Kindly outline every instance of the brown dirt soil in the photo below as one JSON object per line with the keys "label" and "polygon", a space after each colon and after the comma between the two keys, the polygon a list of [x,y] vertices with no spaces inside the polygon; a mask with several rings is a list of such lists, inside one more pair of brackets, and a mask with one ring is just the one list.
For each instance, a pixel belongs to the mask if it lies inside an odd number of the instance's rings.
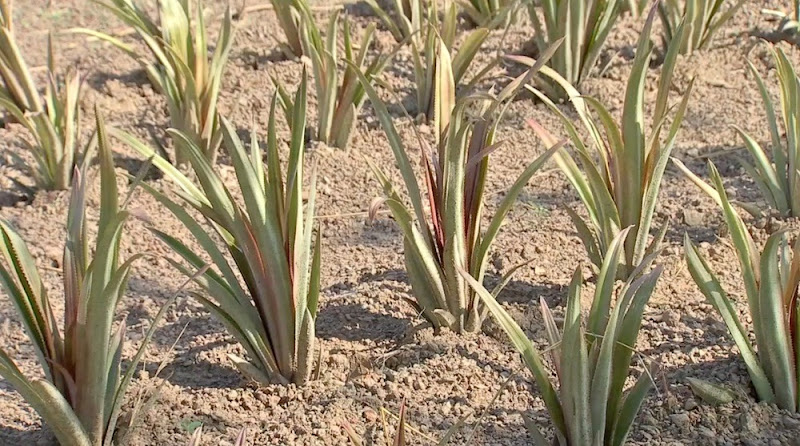
{"label": "brown dirt soil", "polygon": [[[429,437],[437,437],[464,416],[468,425],[454,443],[460,445],[474,428],[476,445],[528,445],[522,413],[548,427],[548,417],[532,381],[501,331],[491,321],[479,335],[462,337],[423,330],[402,341],[421,320],[404,300],[410,294],[403,267],[401,234],[387,215],[369,223],[364,212],[379,190],[361,155],[367,155],[390,171],[394,161],[370,105],[366,104],[349,152],[315,146],[311,153],[320,166],[319,216],[323,233],[323,294],[317,332],[322,349],[321,378],[303,387],[259,387],[243,379],[226,359],[228,353],[244,354],[224,328],[183,292],[155,337],[145,370],[134,383],[135,392],[159,384],[152,376],[161,360],[171,361],[161,376],[166,380],[161,396],[132,435],[132,445],[179,445],[188,441],[187,424],[204,422],[208,444],[227,444],[241,427],[247,427],[255,444],[296,445],[349,444],[341,425],[346,422],[381,445],[380,407],[396,412],[406,398],[409,423]],[[718,208],[670,166],[662,190],[657,216],[671,219],[667,248],[659,261],[667,268],[645,315],[637,351],[661,365],[658,390],[650,392],[630,438],[631,444],[675,445],[694,444],[800,445],[800,416],[755,401],[748,375],[722,322],[692,283],[682,258],[681,238],[686,231],[708,256],[742,312],[746,312],[736,259],[722,231]],[[768,47],[759,36],[768,36],[776,24],[765,20],[760,8],[788,8],[788,2],[751,0],[719,34],[710,49],[680,59],[674,86],[676,98],[696,76],[697,83],[675,154],[697,173],[705,173],[705,158],[712,155],[730,189],[741,199],[758,199],[756,188],[733,159],[743,147],[730,125],[737,124],[763,142],[769,138],[761,102],[745,63],[752,61],[774,90],[776,83]],[[501,300],[532,338],[545,345],[537,303],[542,297],[552,306],[562,305],[570,272],[587,259],[563,206],[580,209],[579,201],[555,166],[549,166],[530,183],[500,234],[492,264],[499,274],[523,260],[533,260],[501,295]],[[163,141],[167,120],[163,103],[135,62],[106,45],[74,35],[57,36],[60,66],[75,63],[86,74],[83,131],[90,134],[95,103],[110,122],[145,138]],[[272,90],[270,75],[294,87],[301,73],[302,62],[283,59],[277,51],[278,29],[272,11],[251,13],[241,24],[223,87],[221,110],[243,129],[254,119],[264,128]],[[15,140],[22,134],[17,124],[0,129],[0,215],[20,230],[44,271],[51,296],[60,296],[59,266],[67,207],[67,193],[37,193],[30,198],[10,180],[28,181],[11,155],[24,155]],[[149,223],[189,241],[187,232],[146,194],[136,192],[132,207],[141,218],[127,224],[123,253],[150,252],[154,255],[139,263],[120,311],[131,330],[126,355],[133,353],[151,317],[184,280],[162,257],[171,253],[146,230]],[[81,0],[15,2],[19,40],[30,65],[43,67],[46,32],[77,26],[119,31],[123,28],[108,12]],[[560,135],[563,129],[542,105],[525,98],[512,103],[500,133],[506,147],[493,155],[487,205],[495,207],[501,190],[544,148],[523,122],[533,117]],[[619,112],[641,20],[626,17],[617,26],[601,59],[612,63],[603,75],[586,81],[581,89]],[[5,380],[0,382],[0,444],[50,444],[52,438],[35,414]],[[41,373],[12,304],[4,297],[0,301],[0,343],[27,374]],[[693,396],[685,378],[698,377],[732,386],[740,396],[732,403],[713,408]],[[408,108],[414,107],[411,62],[406,48],[384,74]],[[495,31],[479,60],[485,63],[498,48],[522,49],[532,33],[530,26],[514,26],[504,45]],[[343,5],[358,30],[377,20],[363,2]],[[135,172],[141,162],[131,150],[116,144],[118,172]],[[411,123],[392,107],[405,140],[412,142]],[[391,49],[394,40],[382,29],[374,52]],[[800,63],[800,50],[781,42],[793,62]],[[207,1],[214,14],[222,13],[225,1]],[[491,407],[491,399],[510,375],[510,384]],[[171,191],[170,181],[152,179],[153,187]],[[230,180],[232,168],[223,160],[220,168]],[[762,233],[775,226],[754,222]],[[420,435],[413,435],[413,443],[428,444]],[[648,76],[654,80],[659,70],[655,64]],[[486,418],[476,427],[478,416],[486,410]],[[317,19],[326,20],[329,13],[321,10]],[[310,121],[315,121],[312,91]],[[168,350],[184,328],[173,352]],[[503,82],[502,68],[493,79]]]}

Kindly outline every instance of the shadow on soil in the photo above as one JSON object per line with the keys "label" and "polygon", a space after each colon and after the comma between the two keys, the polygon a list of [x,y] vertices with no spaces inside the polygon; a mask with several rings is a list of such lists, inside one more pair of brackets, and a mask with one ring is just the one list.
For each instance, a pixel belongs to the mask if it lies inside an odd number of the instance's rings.
{"label": "shadow on soil", "polygon": [[748,397],[755,398],[754,394],[747,370],[744,363],[738,355],[732,352],[728,358],[688,364],[678,368],[667,367],[663,370],[667,381],[688,386],[686,378],[693,377],[734,388],[739,393],[745,390]]}
{"label": "shadow on soil", "polygon": [[0,193],[0,209],[7,207],[12,207],[17,205],[21,203],[29,204],[32,200],[30,196],[25,193],[16,191],[2,190]]}
{"label": "shadow on soil", "polygon": [[[681,333],[685,335],[686,329],[668,327],[661,323],[658,327],[648,326],[653,323],[648,321],[646,315],[643,322],[642,330],[657,331],[661,333],[665,339],[683,339],[679,342],[671,341],[662,343],[655,347],[641,351],[644,356],[658,356],[665,353],[674,352],[681,352],[691,357],[697,349],[714,347],[718,346],[725,350],[730,350],[734,348],[734,344],[731,340],[726,329],[720,320],[716,312],[711,312],[700,318],[681,314],[681,323],[689,327],[703,327],[703,332],[699,337],[695,336],[684,340]],[[691,358],[700,363],[704,358]]]}
{"label": "shadow on soil", "polygon": [[58,445],[57,441],[55,437],[49,430],[39,427],[38,428],[20,429],[8,426],[0,426],[0,444],[7,445]]}
{"label": "shadow on soil", "polygon": [[86,77],[86,81],[95,91],[104,91],[106,84],[110,81],[115,80],[132,87],[140,87],[147,84],[150,82],[144,69],[135,69],[126,73],[118,73],[99,71],[95,71]]}
{"label": "shadow on soil", "polygon": [[[761,197],[758,189],[750,178],[748,174],[743,171],[739,158],[751,162],[751,157],[742,144],[724,146],[714,145],[701,148],[695,154],[690,154],[680,148],[675,148],[674,155],[679,159],[695,174],[707,182],[710,182],[708,171],[708,162],[713,162],[720,174],[727,189],[735,189],[737,194],[735,198],[740,201],[749,202],[758,201]],[[667,168],[667,175],[684,178],[684,174],[677,169],[671,162]],[[765,149],[771,144],[766,141],[759,141]]]}
{"label": "shadow on soil", "polygon": [[[458,426],[455,432],[446,444],[455,445],[474,445],[497,444],[497,438],[514,439],[513,446],[531,444],[521,418],[509,420],[509,412],[514,413],[515,411],[496,405],[485,412],[488,419],[482,419],[479,425],[473,422]],[[414,429],[413,434],[406,434],[413,439],[420,439],[415,430],[422,425],[436,428],[439,432],[430,436],[431,441],[424,444],[432,444],[436,441],[441,441],[448,430],[460,422],[459,417],[451,416],[434,416],[434,420],[429,416],[415,413],[413,406],[407,404],[406,408],[407,426]],[[363,446],[385,446],[386,442],[384,429],[380,422],[368,424],[362,435]],[[550,431],[547,422],[543,421],[540,428],[545,435],[549,435]],[[447,402],[454,403],[463,401],[459,399],[436,399],[443,404]],[[545,411],[536,411],[534,419],[546,417]],[[483,414],[484,410],[475,410],[474,419]],[[391,407],[390,411],[394,414],[398,413],[398,407]],[[492,416],[499,421],[491,420]]]}
{"label": "shadow on soil", "polygon": [[678,221],[671,221],[664,239],[666,244],[683,246],[684,238],[684,234],[688,234],[691,241],[696,244],[704,242],[715,243],[718,238],[718,232],[717,228],[704,226],[700,227],[696,226],[690,226]]}
{"label": "shadow on soil", "polygon": [[[347,16],[352,17],[376,17],[376,16],[371,7],[364,1],[356,1],[358,2],[349,3],[342,5]],[[385,0],[378,0],[376,3],[385,11],[390,12],[391,16],[394,10],[394,5]],[[382,23],[381,24],[381,28],[383,28]]]}
{"label": "shadow on soil", "polygon": [[324,311],[320,311],[317,323],[317,336],[323,339],[340,339],[350,341],[372,340],[376,342],[402,338],[412,325],[411,320],[373,311],[368,305],[364,304],[364,296],[359,296],[357,289],[360,285],[368,283],[372,285],[371,291],[387,291],[398,295],[398,302],[407,292],[407,288],[397,284],[397,282],[406,282],[406,276],[404,270],[394,269],[372,274],[366,274],[360,277],[357,282],[344,282],[332,285],[322,292],[326,302]]}
{"label": "shadow on soil", "polygon": [[[739,157],[750,162],[750,156],[741,144],[731,146],[711,146],[705,147],[692,154],[680,148],[676,148],[675,153],[677,158],[681,159],[688,169],[707,183],[711,183],[707,163],[712,162],[719,172],[730,199],[738,202],[754,204],[764,210],[767,206],[757,186],[743,169]],[[709,212],[703,211],[703,225],[687,225],[680,214],[672,218],[666,237],[668,243],[682,245],[684,233],[688,233],[692,241],[696,243],[706,242],[713,243],[718,241],[720,233],[726,233],[726,225],[722,217],[722,213],[714,205]],[[670,163],[665,174],[665,178],[682,179],[686,176]],[[750,215],[742,210],[739,214],[746,220],[752,219]],[[686,197],[682,197],[688,206],[694,206],[697,202],[692,202]],[[770,146],[768,142],[763,142],[764,147]]]}
{"label": "shadow on soil", "polygon": [[239,64],[247,66],[254,70],[262,69],[270,64],[289,61],[293,60],[277,47],[273,47],[267,53],[251,49],[243,49],[235,55],[232,59],[238,59]]}
{"label": "shadow on soil", "polygon": [[[528,281],[516,280],[511,280],[500,293],[496,299],[501,303],[529,305],[533,308],[538,308],[539,299],[543,298],[551,308],[557,306],[561,306],[564,302],[564,298],[566,294],[564,287],[560,285],[546,282],[542,283],[533,283]],[[487,289],[491,290],[500,282],[501,277],[497,275],[490,275],[485,280]]]}
{"label": "shadow on soil", "polygon": [[[132,178],[136,178],[140,172],[146,165],[147,161],[143,159],[123,156],[115,156],[115,165],[125,170]],[[158,168],[151,165],[146,167],[148,169],[143,179],[146,181],[156,181],[164,177],[162,171]],[[129,184],[133,181],[130,179]]]}
{"label": "shadow on soil", "polygon": [[[167,360],[167,365],[160,375],[174,385],[191,388],[232,388],[241,386],[241,375],[224,360],[220,363],[213,363],[201,358],[201,353],[224,347],[234,342],[227,334],[225,327],[210,315],[182,291],[174,304],[167,312],[152,337],[149,348],[161,354],[146,363],[139,364],[152,376],[156,372],[165,353],[176,343],[177,347]],[[151,324],[154,316],[175,292],[173,287],[166,288],[155,281],[134,277],[130,281],[127,298],[138,301],[130,306],[125,318],[129,333],[133,330],[141,336]],[[210,339],[206,342],[194,342],[198,339]],[[124,361],[123,369],[130,364]]]}
{"label": "shadow on soil", "polygon": [[341,236],[347,244],[368,246],[375,247],[385,247],[395,245],[402,242],[402,234],[398,226],[390,216],[389,214],[384,214],[377,217],[374,221],[365,223],[351,224],[347,231]]}
{"label": "shadow on soil", "polygon": [[351,341],[371,340],[376,342],[401,338],[411,325],[409,320],[397,318],[389,315],[372,312],[363,305],[356,303],[347,303],[340,301],[326,305],[324,312],[320,312],[317,324],[317,336],[325,340],[336,339]]}
{"label": "shadow on soil", "polygon": [[790,32],[781,32],[778,28],[779,21],[774,21],[776,29],[766,30],[759,28],[755,28],[744,34],[745,34],[762,39],[774,44],[785,42],[796,46],[800,46],[800,37]]}
{"label": "shadow on soil", "polygon": [[197,359],[199,352],[229,344],[225,341],[216,341],[211,343],[178,352],[162,374],[171,384],[185,388],[200,389],[207,388],[228,389],[241,387],[245,378],[231,364],[215,363],[201,359]]}

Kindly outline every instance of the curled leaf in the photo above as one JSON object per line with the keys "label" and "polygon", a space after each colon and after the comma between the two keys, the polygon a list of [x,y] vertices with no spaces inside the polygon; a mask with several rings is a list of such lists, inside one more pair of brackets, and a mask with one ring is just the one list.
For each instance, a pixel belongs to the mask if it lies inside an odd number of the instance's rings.
{"label": "curled leaf", "polygon": [[705,380],[690,377],[686,379],[694,394],[700,398],[705,402],[714,406],[729,403],[735,399],[736,395],[733,391],[726,386],[715,384]]}
{"label": "curled leaf", "polygon": [[375,221],[378,213],[383,204],[389,199],[383,195],[379,197],[375,197],[370,203],[368,213],[368,221],[371,223]]}

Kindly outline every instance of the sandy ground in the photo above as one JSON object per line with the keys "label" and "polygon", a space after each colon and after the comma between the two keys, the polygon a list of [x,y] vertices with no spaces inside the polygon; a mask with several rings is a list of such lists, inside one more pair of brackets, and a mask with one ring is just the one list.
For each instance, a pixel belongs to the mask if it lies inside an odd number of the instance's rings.
{"label": "sandy ground", "polygon": [[[379,190],[361,155],[369,156],[392,172],[393,158],[369,103],[364,108],[349,152],[312,145],[311,155],[320,165],[318,209],[323,233],[323,293],[317,331],[322,350],[321,378],[303,387],[259,387],[243,379],[226,359],[226,354],[244,352],[198,304],[182,295],[155,336],[145,369],[133,386],[138,392],[161,382],[151,376],[166,357],[162,395],[130,438],[135,445],[174,445],[188,441],[187,425],[204,422],[208,444],[227,444],[241,427],[247,427],[255,444],[304,445],[349,444],[341,426],[345,421],[381,445],[380,407],[396,412],[406,398],[409,423],[433,439],[464,416],[467,424],[454,444],[462,444],[474,430],[476,445],[521,445],[530,443],[520,414],[527,414],[544,426],[550,425],[537,391],[502,332],[490,321],[480,335],[460,337],[423,330],[403,340],[420,321],[403,298],[410,294],[403,266],[401,234],[387,215],[369,223],[364,212]],[[631,444],[675,445],[694,444],[800,445],[800,417],[756,401],[744,367],[722,322],[692,283],[682,258],[681,240],[685,231],[702,247],[727,288],[745,310],[735,257],[722,231],[720,214],[714,204],[670,166],[666,174],[657,214],[672,221],[665,252],[659,260],[666,270],[645,314],[637,351],[661,365],[658,390],[650,392],[630,438]],[[761,141],[769,140],[762,105],[745,62],[752,61],[774,90],[776,83],[768,46],[763,40],[776,25],[760,14],[760,7],[786,8],[789,2],[750,0],[708,49],[680,59],[674,84],[674,101],[694,76],[698,80],[675,154],[696,172],[704,174],[706,158],[712,156],[730,189],[742,200],[758,199],[756,188],[734,160],[743,147],[730,125],[740,125]],[[580,204],[560,172],[551,164],[528,185],[494,247],[492,279],[523,260],[531,260],[500,297],[531,337],[544,345],[544,334],[536,303],[540,297],[560,308],[572,270],[588,260],[563,207],[580,208]],[[146,139],[164,140],[168,121],[163,100],[154,92],[136,63],[108,46],[73,35],[57,35],[59,65],[77,64],[86,75],[83,134],[91,132],[93,107],[96,103],[109,121]],[[253,118],[265,127],[274,76],[292,87],[298,83],[302,62],[284,59],[277,50],[277,25],[272,11],[253,13],[241,23],[223,87],[220,109],[244,130]],[[24,194],[10,179],[26,180],[11,156],[19,153],[20,126],[0,128],[0,215],[20,230],[44,271],[52,298],[61,306],[59,270],[67,202],[67,193]],[[128,222],[123,255],[145,251],[155,255],[139,263],[120,311],[131,329],[126,354],[132,354],[152,316],[184,279],[161,257],[172,254],[147,231],[145,220]],[[25,55],[41,81],[46,32],[81,26],[117,31],[124,28],[109,13],[80,0],[33,0],[16,4],[17,34]],[[501,131],[507,145],[493,155],[487,200],[491,209],[527,162],[544,150],[524,121],[533,117],[560,136],[564,130],[542,105],[524,97],[511,105]],[[616,27],[600,60],[611,62],[604,75],[586,81],[580,88],[619,113],[641,21],[625,17]],[[38,418],[5,381],[0,380],[0,444],[48,444],[53,440]],[[3,296],[0,300],[0,345],[30,374],[41,373],[11,303]],[[712,408],[694,397],[685,378],[698,377],[731,386],[739,394],[735,402]],[[412,64],[406,48],[384,74],[406,107],[413,108]],[[146,194],[137,191],[131,207],[161,229],[189,240],[187,232]],[[522,50],[533,31],[524,24],[513,27],[503,44],[500,31],[493,33],[477,63],[486,62],[498,48]],[[364,3],[343,5],[357,30],[376,20]],[[133,152],[116,143],[118,172],[136,171],[141,162]],[[392,35],[380,28],[373,53],[393,47]],[[398,112],[397,124],[407,141],[412,142],[411,123]],[[759,238],[779,225],[754,222]],[[800,51],[781,42],[793,62],[800,62]],[[157,178],[148,180],[156,188],[169,191],[173,185]],[[225,1],[209,2],[214,14],[222,13]],[[511,376],[507,389],[490,405],[501,384]],[[502,80],[506,68],[499,69],[487,85]],[[223,160],[220,169],[230,181],[232,168]],[[423,436],[414,435],[413,444],[429,444]],[[648,76],[654,81],[660,68],[655,63]],[[318,20],[326,22],[329,12],[319,11]],[[169,348],[185,328],[171,354]]]}

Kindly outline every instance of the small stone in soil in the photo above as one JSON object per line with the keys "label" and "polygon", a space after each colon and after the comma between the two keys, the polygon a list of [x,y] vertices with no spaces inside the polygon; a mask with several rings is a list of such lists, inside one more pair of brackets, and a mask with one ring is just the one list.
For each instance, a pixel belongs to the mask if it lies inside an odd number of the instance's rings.
{"label": "small stone in soil", "polygon": [[759,428],[756,422],[753,418],[752,415],[746,412],[743,412],[740,417],[739,421],[741,430],[745,432],[754,433],[758,432]]}
{"label": "small stone in soil", "polygon": [[708,439],[712,439],[717,436],[716,432],[715,432],[710,429],[703,426],[698,427],[698,433],[703,437]]}
{"label": "small stone in soil", "polygon": [[685,209],[683,212],[683,219],[685,224],[690,227],[698,227],[703,226],[703,217],[702,213],[696,210],[692,209]]}
{"label": "small stone in soil", "polygon": [[662,321],[669,327],[673,327],[677,326],[677,325],[680,320],[680,315],[678,312],[671,310],[665,310],[662,314]]}
{"label": "small stone in soil", "polygon": [[373,409],[369,408],[365,409],[362,414],[365,420],[370,423],[374,422],[378,419],[378,415]]}
{"label": "small stone in soil", "polygon": [[690,416],[686,413],[679,413],[671,415],[670,414],[670,418],[671,422],[683,430],[687,430],[691,428]]}

